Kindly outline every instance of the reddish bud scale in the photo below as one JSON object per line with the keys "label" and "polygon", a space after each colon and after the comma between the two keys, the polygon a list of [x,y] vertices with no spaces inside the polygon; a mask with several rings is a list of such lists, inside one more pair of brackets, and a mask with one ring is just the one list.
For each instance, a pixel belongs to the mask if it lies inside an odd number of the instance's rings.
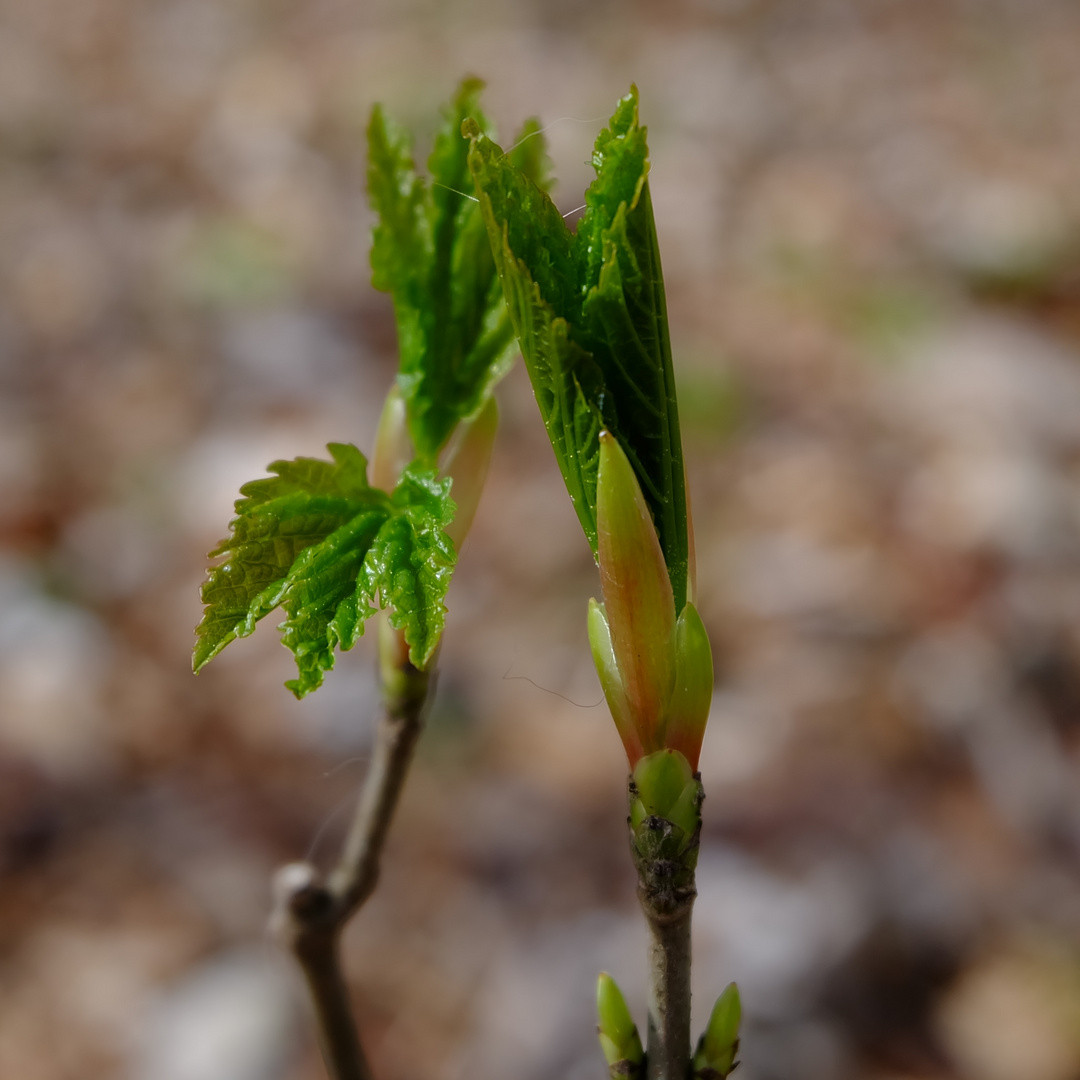
{"label": "reddish bud scale", "polygon": [[707,634],[693,604],[687,601],[677,619],[672,588],[657,533],[631,464],[613,434],[602,431],[597,488],[597,534],[603,605],[591,601],[589,613],[589,638],[605,695],[632,768],[642,756],[666,748],[678,750],[696,770],[712,693],[712,660]]}

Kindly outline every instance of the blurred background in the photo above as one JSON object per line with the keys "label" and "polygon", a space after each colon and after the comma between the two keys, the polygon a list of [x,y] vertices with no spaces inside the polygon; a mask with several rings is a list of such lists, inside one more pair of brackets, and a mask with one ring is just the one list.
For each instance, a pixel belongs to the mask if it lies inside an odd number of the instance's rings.
{"label": "blurred background", "polygon": [[[343,658],[321,691],[299,704],[281,687],[292,668],[270,621],[193,678],[189,661],[207,552],[225,531],[238,487],[276,458],[319,453],[329,439],[367,447],[396,359],[391,302],[369,286],[364,127],[375,100],[419,132],[422,161],[439,107],[465,72],[488,79],[487,107],[505,137],[533,113],[549,126],[561,210],[580,206],[593,138],[632,80],[642,92],[695,512],[702,613],[716,647],[718,686],[701,764],[707,791],[695,926],[695,1032],[726,982],[739,980],[747,1012],[741,1080],[1079,1080],[1080,1058],[1080,6],[1069,0],[672,0],[579,5],[562,0],[0,0],[0,1075],[28,1080],[318,1080],[322,1075],[297,974],[265,934],[271,872],[286,860],[331,858],[364,768],[377,706],[369,640]],[[520,368],[499,390],[503,422],[489,487],[451,590],[440,688],[393,833],[379,890],[345,940],[357,1013],[379,1080],[600,1080],[592,1000],[596,973],[610,969],[643,1015],[644,938],[625,839],[625,761],[590,664],[583,616],[598,582]]]}

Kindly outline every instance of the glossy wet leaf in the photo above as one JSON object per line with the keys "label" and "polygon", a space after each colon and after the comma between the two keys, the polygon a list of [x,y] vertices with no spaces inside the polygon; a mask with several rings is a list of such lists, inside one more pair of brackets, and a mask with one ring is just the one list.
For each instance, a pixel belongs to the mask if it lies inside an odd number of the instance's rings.
{"label": "glossy wet leaf", "polygon": [[350,649],[363,632],[365,620],[380,606],[393,606],[392,623],[404,631],[413,665],[424,669],[434,653],[446,614],[443,601],[456,555],[445,528],[454,513],[447,480],[438,480],[433,470],[409,468],[391,496],[367,484],[365,458],[354,445],[330,444],[331,461],[307,458],[272,463],[269,476],[243,486],[229,537],[210,556],[225,560],[212,568],[203,587],[204,617],[198,628],[193,667],[197,672],[234,639],[252,634],[258,621],[277,608],[283,609],[282,642],[294,653],[299,677],[286,684],[299,698],[321,685],[324,672],[333,668],[335,649]]}
{"label": "glossy wet leaf", "polygon": [[645,129],[638,124],[637,91],[632,88],[596,141],[593,158],[597,176],[586,194],[587,210],[574,234],[551,201],[475,123],[467,128],[472,142],[469,163],[511,316],[555,454],[585,534],[596,551],[596,484],[600,430],[613,431],[634,467],[655,522],[679,611],[687,596],[688,540],[682,458],[661,266],[647,178],[649,163]]}
{"label": "glossy wet leaf", "polygon": [[[375,106],[368,131],[369,156],[368,189],[376,216],[371,257],[374,287],[392,293],[399,340],[400,361],[398,383],[407,408],[409,432],[418,457],[431,464],[460,421],[475,417],[514,358],[514,332],[506,310],[484,224],[475,198],[467,160],[469,145],[460,132],[466,117],[486,131],[489,126],[478,104],[482,81],[465,79],[447,108],[428,161],[429,179],[420,178],[414,166],[411,137]],[[512,157],[517,167],[534,182],[544,184],[545,148],[534,121],[523,129]]]}

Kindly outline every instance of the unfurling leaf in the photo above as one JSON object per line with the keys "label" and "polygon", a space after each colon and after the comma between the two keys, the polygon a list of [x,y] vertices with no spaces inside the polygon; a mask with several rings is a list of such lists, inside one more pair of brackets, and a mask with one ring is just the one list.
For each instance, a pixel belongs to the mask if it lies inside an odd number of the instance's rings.
{"label": "unfurling leaf", "polygon": [[377,606],[394,608],[391,623],[404,632],[412,665],[423,670],[434,653],[446,616],[443,601],[455,559],[454,547],[444,529],[454,514],[447,481],[420,467],[407,469],[391,496],[367,484],[365,458],[354,445],[329,444],[332,461],[304,458],[271,464],[271,476],[242,487],[230,535],[210,556],[227,558],[211,570],[203,587],[204,617],[198,628],[193,664],[196,672],[233,640],[251,634],[259,620],[279,606],[287,616],[281,627],[283,643],[294,653],[299,676],[286,684],[299,698],[318,687],[334,662],[334,650],[352,648]]}
{"label": "unfurling leaf", "polygon": [[606,428],[616,436],[633,464],[657,529],[678,613],[687,599],[688,539],[682,457],[662,274],[647,178],[649,165],[645,129],[638,125],[636,89],[631,89],[596,142],[592,161],[598,174],[585,196],[587,210],[574,235],[552,202],[475,123],[465,128],[472,141],[469,162],[509,310],[553,449],[587,538],[596,552],[596,477],[599,464],[599,432]]}
{"label": "unfurling leaf", "polygon": [[[431,465],[459,422],[476,417],[513,360],[513,329],[506,310],[482,216],[472,191],[467,159],[469,147],[460,130],[467,117],[485,131],[489,126],[478,105],[483,82],[466,78],[444,112],[444,120],[428,160],[429,182],[416,174],[409,135],[375,106],[368,131],[369,154],[368,189],[376,216],[371,257],[374,287],[392,293],[399,338],[399,387],[406,406],[409,432],[418,458]],[[535,121],[528,123],[519,138],[512,160],[536,183],[544,183],[545,145]]]}

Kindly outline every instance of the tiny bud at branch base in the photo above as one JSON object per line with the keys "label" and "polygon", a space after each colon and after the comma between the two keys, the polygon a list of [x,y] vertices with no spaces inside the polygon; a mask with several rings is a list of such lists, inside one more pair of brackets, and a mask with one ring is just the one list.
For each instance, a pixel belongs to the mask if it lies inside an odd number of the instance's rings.
{"label": "tiny bud at branch base", "polygon": [[597,988],[598,1032],[600,1044],[612,1077],[640,1077],[644,1058],[644,1052],[638,1032],[622,994],[612,977],[605,972],[599,976]]}
{"label": "tiny bud at branch base", "polygon": [[739,1046],[739,1031],[741,1020],[741,1001],[736,983],[730,983],[716,1001],[705,1030],[700,1039],[692,1063],[694,1080],[723,1080],[734,1070]]}

